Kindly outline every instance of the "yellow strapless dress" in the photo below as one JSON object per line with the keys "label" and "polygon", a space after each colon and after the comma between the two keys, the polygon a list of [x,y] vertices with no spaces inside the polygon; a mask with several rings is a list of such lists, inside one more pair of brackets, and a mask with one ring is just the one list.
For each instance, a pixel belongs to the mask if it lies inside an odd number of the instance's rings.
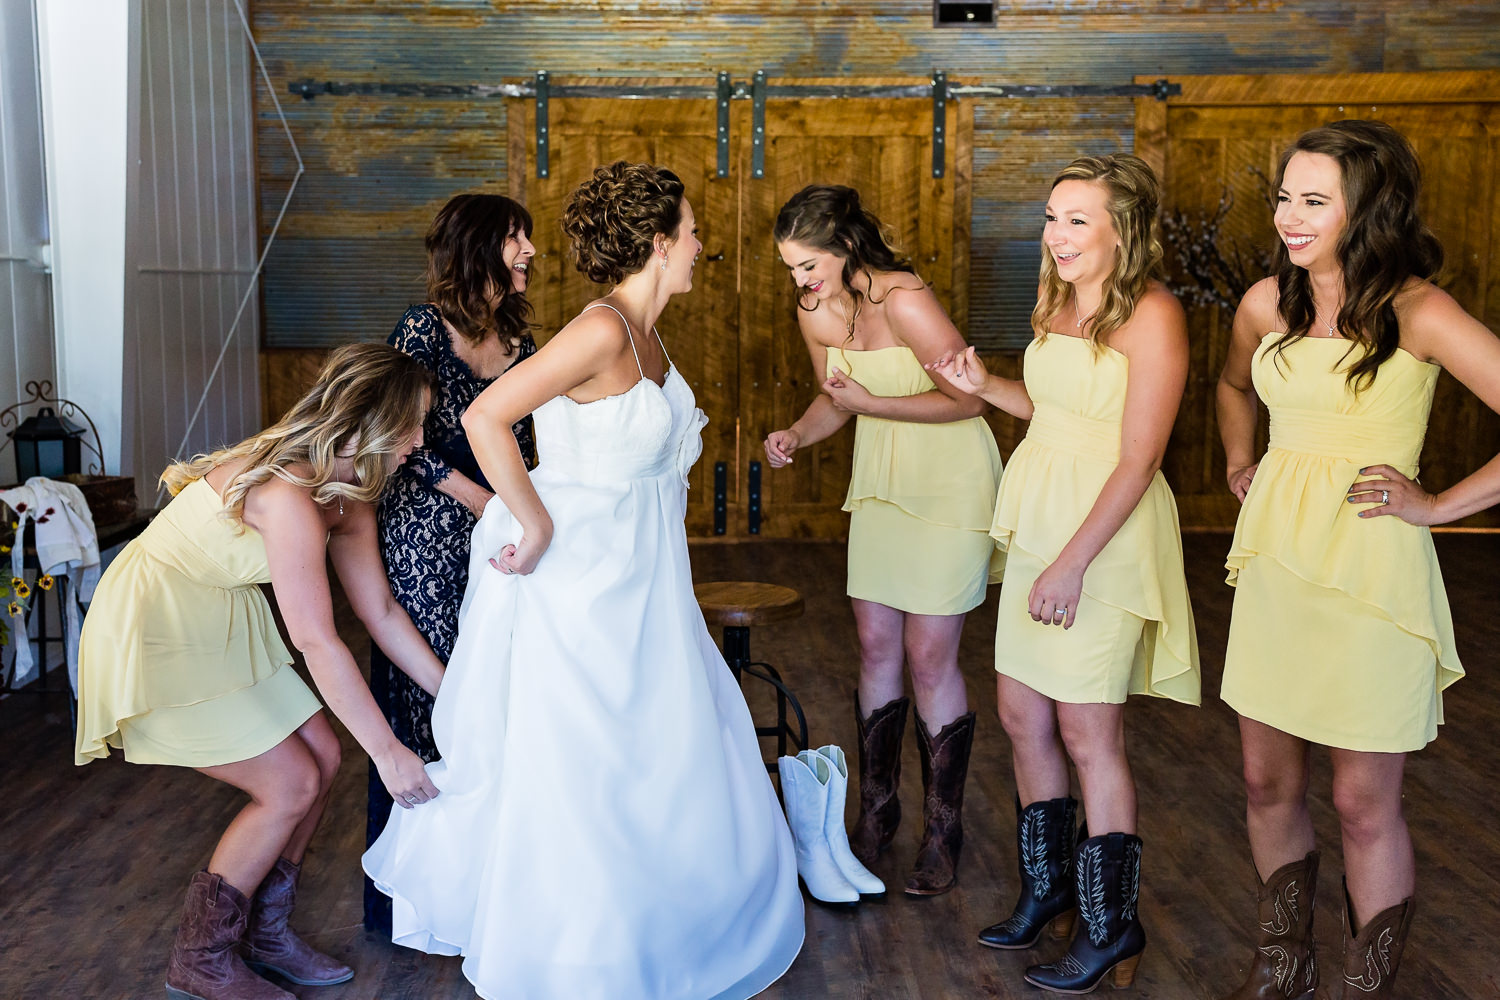
{"label": "yellow strapless dress", "polygon": [[1024,382],[1036,408],[1026,435],[1011,457],[1002,479],[991,531],[1005,557],[997,623],[996,669],[1054,700],[1067,703],[1122,703],[1129,694],[1146,694],[1197,705],[1200,701],[1200,668],[1195,626],[1187,589],[1175,498],[1159,470],[1134,510],[1084,573],[1082,598],[1071,629],[1032,621],[1027,606],[1033,582],[1058,556],[1082,524],[1119,461],[1128,365],[1125,355],[1080,338],[1054,334],[1029,344],[1024,359]]}
{"label": "yellow strapless dress", "polygon": [[[915,614],[952,615],[965,613],[983,602],[995,548],[987,532],[1002,463],[989,425],[980,417],[946,423],[916,423],[859,415],[856,424],[851,480],[843,510],[851,512],[848,552],[848,595]],[[836,366],[873,394],[888,397],[915,395],[936,388],[914,353],[905,346],[866,351],[830,348],[827,353],[828,374]]]}
{"label": "yellow strapless dress", "polygon": [[83,625],[79,654],[79,696],[75,760],[79,765],[107,755],[109,746],[122,750],[127,761],[205,767],[249,759],[277,745],[320,709],[320,704],[294,670],[268,603],[257,585],[270,581],[263,539],[256,531],[220,517],[221,499],[204,480],[196,480],[175,497],[142,534],[123,549],[103,574]]}
{"label": "yellow strapless dress", "polygon": [[1415,478],[1439,369],[1400,349],[1380,367],[1375,383],[1356,395],[1346,384],[1349,343],[1341,339],[1302,338],[1276,357],[1276,332],[1264,337],[1251,367],[1255,389],[1270,410],[1270,441],[1242,507],[1227,560],[1228,582],[1236,587],[1221,695],[1239,714],[1316,743],[1369,753],[1419,750],[1434,738],[1443,718],[1441,691],[1464,674],[1455,651],[1451,615],[1430,531],[1388,515],[1364,520],[1345,498],[1361,467],[1386,463]]}

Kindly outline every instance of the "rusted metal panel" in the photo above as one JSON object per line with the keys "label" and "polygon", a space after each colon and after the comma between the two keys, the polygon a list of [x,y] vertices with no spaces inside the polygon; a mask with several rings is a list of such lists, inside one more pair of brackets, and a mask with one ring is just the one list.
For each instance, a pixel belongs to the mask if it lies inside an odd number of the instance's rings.
{"label": "rusted metal panel", "polygon": [[[472,85],[530,82],[537,68],[558,77],[694,78],[710,88],[721,69],[742,82],[764,67],[773,81],[946,73],[955,84],[1124,84],[1137,75],[1381,71],[1420,68],[1500,68],[1500,15],[1493,0],[1456,0],[1428,8],[1397,0],[1000,0],[995,27],[935,29],[928,1],[805,3],[756,0],[555,3],[477,0],[254,0],[255,35],[308,166],[282,230],[303,245],[272,248],[266,292],[266,340],[273,345],[328,343],[365,336],[395,320],[409,295],[404,279],[379,279],[380,270],[421,259],[420,233],[448,194],[479,187],[505,191],[508,171],[505,99],[353,96],[294,97],[288,90],[294,80]],[[988,349],[1024,344],[1038,253],[1035,219],[1052,173],[1075,154],[1132,148],[1132,115],[1126,99],[975,99],[970,336]],[[277,117],[261,94],[257,132],[262,205],[277,209],[293,171]],[[319,306],[320,296],[340,297],[340,310]]]}

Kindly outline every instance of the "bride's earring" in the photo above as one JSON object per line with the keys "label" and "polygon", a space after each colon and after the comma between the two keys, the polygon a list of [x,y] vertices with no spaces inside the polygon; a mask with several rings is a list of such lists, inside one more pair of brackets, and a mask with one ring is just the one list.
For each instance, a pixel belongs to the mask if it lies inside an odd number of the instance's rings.
{"label": "bride's earring", "polygon": [[660,270],[666,270],[668,266],[668,259],[664,253],[660,266]]}

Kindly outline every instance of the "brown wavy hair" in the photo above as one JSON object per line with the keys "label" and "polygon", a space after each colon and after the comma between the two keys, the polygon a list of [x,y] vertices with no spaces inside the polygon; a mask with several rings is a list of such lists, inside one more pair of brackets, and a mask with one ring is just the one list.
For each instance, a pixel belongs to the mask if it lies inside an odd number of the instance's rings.
{"label": "brown wavy hair", "polygon": [[[433,387],[432,375],[420,362],[386,344],[362,343],[343,346],[332,353],[309,391],[274,425],[233,446],[170,465],[163,473],[160,481],[174,495],[222,463],[244,459],[243,468],[230,479],[222,492],[224,516],[241,521],[246,493],[274,476],[310,491],[314,500],[323,504],[342,496],[370,504],[379,498],[389,480],[388,460],[422,424]],[[334,479],[336,458],[357,435],[353,460],[356,482],[351,485]],[[309,465],[311,473],[305,476],[289,471],[292,465]]]}
{"label": "brown wavy hair", "polygon": [[[1421,181],[1420,163],[1405,136],[1382,121],[1342,120],[1303,133],[1282,153],[1275,184],[1280,191],[1289,160],[1300,151],[1331,156],[1339,165],[1347,221],[1335,247],[1342,274],[1344,300],[1333,322],[1351,339],[1350,353],[1360,350],[1360,358],[1346,371],[1347,384],[1357,392],[1372,385],[1380,367],[1399,347],[1399,327],[1393,301],[1410,278],[1430,279],[1442,269],[1444,254],[1440,243],[1420,217],[1418,206]],[[1277,239],[1272,262],[1279,295],[1278,311],[1286,323],[1286,332],[1273,344],[1279,364],[1282,350],[1307,334],[1316,318],[1309,272],[1293,263],[1283,241]]]}
{"label": "brown wavy hair", "polygon": [[[842,281],[853,300],[853,315],[857,316],[866,298],[851,282],[860,271],[916,273],[908,258],[902,255],[889,231],[874,214],[863,208],[858,191],[850,187],[835,185],[809,185],[796,194],[779,210],[773,229],[774,243],[793,241],[843,259]],[[797,293],[797,307],[804,311],[815,311],[821,303],[804,288]],[[852,323],[845,343],[852,341]],[[874,305],[885,300],[870,300]]]}
{"label": "brown wavy hair", "polygon": [[[1145,161],[1129,153],[1079,157],[1062,169],[1053,180],[1052,189],[1064,181],[1077,180],[1102,184],[1108,193],[1107,206],[1111,221],[1120,240],[1112,270],[1103,283],[1103,295],[1085,334],[1096,350],[1107,344],[1109,335],[1127,323],[1153,280],[1161,275],[1164,253],[1160,238],[1159,207],[1162,193],[1157,177]],[[1040,269],[1040,291],[1030,321],[1037,340],[1045,339],[1051,325],[1073,290],[1059,275],[1054,258],[1044,245]]]}
{"label": "brown wavy hair", "polygon": [[[528,329],[532,308],[524,293],[514,290],[510,269],[504,261],[504,245],[516,232],[531,236],[534,220],[523,206],[506,196],[482,193],[466,193],[454,196],[438,211],[424,239],[429,261],[426,274],[427,297],[460,335],[474,345],[493,334],[513,348],[517,348]],[[492,306],[489,300],[497,292],[500,300]]]}
{"label": "brown wavy hair", "polygon": [[626,276],[639,272],[650,259],[657,234],[674,240],[681,223],[685,187],[677,175],[662,166],[621,161],[601,166],[570,195],[563,214],[562,227],[570,242],[570,255],[579,271],[595,283],[619,284]]}

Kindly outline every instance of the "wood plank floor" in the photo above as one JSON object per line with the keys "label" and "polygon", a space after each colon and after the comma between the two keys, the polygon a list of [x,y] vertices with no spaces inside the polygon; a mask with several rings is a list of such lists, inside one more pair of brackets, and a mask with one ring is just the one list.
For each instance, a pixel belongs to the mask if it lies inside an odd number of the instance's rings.
{"label": "wood plank floor", "polygon": [[[117,758],[74,768],[65,702],[19,695],[0,704],[0,1000],[158,998],[183,887],[240,803],[235,793],[187,770],[128,766]],[[1133,995],[1143,998],[1214,998],[1238,984],[1248,958],[1253,909],[1234,718],[1217,697],[1231,592],[1222,582],[1225,535],[1193,535],[1186,544],[1204,663],[1205,705],[1199,709],[1137,698],[1129,715],[1129,737],[1142,808],[1140,831],[1145,843],[1142,913],[1150,941]],[[1438,545],[1455,614],[1459,648],[1470,673],[1447,697],[1447,723],[1435,745],[1410,759],[1405,797],[1418,857],[1419,904],[1400,984],[1402,996],[1427,1000],[1500,997],[1500,967],[1492,944],[1500,931],[1500,778],[1496,771],[1500,680],[1493,668],[1500,646],[1495,600],[1500,576],[1500,536],[1444,535]],[[1016,891],[1012,789],[1006,740],[994,716],[991,662],[995,592],[974,615],[965,632],[961,659],[980,718],[968,791],[967,835],[959,889],[945,896],[917,901],[897,894],[849,913],[807,907],[807,944],[791,972],[763,996],[777,1000],[1040,997],[1020,980],[1021,968],[1050,954],[994,952],[975,945],[974,931],[1006,913]],[[849,697],[857,670],[852,619],[843,592],[843,548],[814,542],[695,547],[697,579],[755,579],[796,585],[806,595],[807,615],[796,622],[753,630],[753,653],[777,664],[804,701],[816,743],[855,744]],[[358,859],[364,836],[365,759],[347,739],[345,763],[327,819],[309,854],[302,904],[294,921],[314,943],[357,969],[353,983],[331,988],[296,988],[300,997],[333,1000],[472,997],[456,960],[420,955],[367,935],[361,928]],[[1339,859],[1326,756],[1319,754],[1313,784],[1313,814],[1325,856],[1317,924],[1326,969],[1335,964],[1339,938]],[[877,873],[899,886],[914,853],[920,805],[914,738],[907,738],[903,798],[908,820]],[[345,610],[346,635],[362,658],[366,642]],[[752,709],[763,716],[766,703],[752,691]]]}

